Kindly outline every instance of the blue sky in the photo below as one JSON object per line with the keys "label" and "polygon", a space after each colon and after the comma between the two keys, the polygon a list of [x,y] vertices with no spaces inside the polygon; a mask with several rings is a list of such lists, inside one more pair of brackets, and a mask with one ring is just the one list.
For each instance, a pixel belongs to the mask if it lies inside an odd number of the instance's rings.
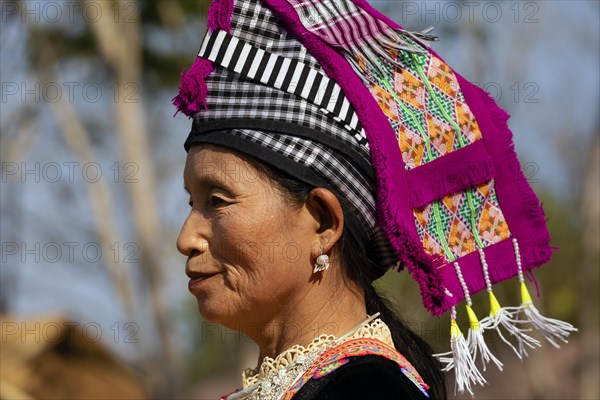
{"label": "blue sky", "polygon": [[[583,154],[598,122],[599,96],[599,7],[596,1],[485,2],[373,2],[376,7],[390,11],[392,17],[408,29],[421,30],[433,24],[441,38],[433,47],[453,67],[469,80],[476,81],[498,95],[498,102],[512,114],[510,125],[515,135],[515,142],[522,164],[527,164],[536,188],[543,188],[568,201],[577,198],[574,173],[583,166]],[[67,313],[83,323],[95,321],[103,328],[106,343],[117,348],[123,355],[133,357],[135,346],[121,341],[114,343],[110,326],[127,322],[114,300],[115,295],[102,262],[88,262],[82,253],[76,253],[73,261],[49,262],[26,257],[24,262],[13,255],[2,261],[2,278],[17,277],[10,304],[14,313],[34,315],[51,312]],[[34,243],[95,242],[84,180],[80,176],[72,182],[35,182],[32,178],[2,182],[2,241],[24,243],[31,247]],[[174,86],[151,98],[142,97],[152,131],[154,156],[161,179],[158,193],[165,238],[162,249],[169,264],[163,267],[165,294],[172,313],[176,315],[189,297],[183,272],[184,259],[176,253],[174,239],[187,211],[187,200],[182,188],[181,174],[185,155],[182,146],[191,122],[181,114],[174,119],[170,100],[177,90]],[[26,47],[27,29],[25,25],[3,23],[0,41],[2,48],[0,66],[2,83],[34,86],[37,78],[29,70]],[[52,115],[42,100],[34,104],[29,96],[29,104],[38,115],[30,128],[38,131],[38,138],[26,159],[27,165],[70,162],[76,159],[67,151]],[[90,103],[78,90],[75,105],[79,111],[91,116],[101,135],[97,156],[106,180],[114,190],[118,184],[111,179],[111,165],[120,161],[118,147],[111,132],[110,89],[105,87],[99,102]],[[58,82],[80,82],[82,88],[97,72],[93,64],[65,64],[58,75]],[[18,95],[1,99],[0,126],[12,130],[11,117],[22,104]],[[147,313],[138,292],[140,325],[146,346],[153,341]],[[118,221],[127,221],[129,210],[115,189]],[[131,233],[126,222],[120,225],[124,245]],[[16,216],[8,206],[16,197],[22,211]],[[140,279],[133,264],[127,270],[133,280]],[[481,30],[490,39],[482,44],[476,39]],[[196,46],[189,49],[191,61],[196,50]],[[3,139],[16,132],[2,132]],[[202,32],[197,32],[199,45]]]}

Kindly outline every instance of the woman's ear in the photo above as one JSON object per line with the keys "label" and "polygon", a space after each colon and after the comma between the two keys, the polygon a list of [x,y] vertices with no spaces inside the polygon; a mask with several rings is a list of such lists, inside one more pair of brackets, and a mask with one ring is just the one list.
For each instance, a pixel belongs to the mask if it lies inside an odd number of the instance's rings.
{"label": "woman's ear", "polygon": [[323,253],[325,253],[332,249],[342,235],[344,224],[344,220],[343,211],[340,203],[336,196],[329,190],[325,188],[313,188],[309,194],[306,202],[306,206],[314,218],[318,225],[316,233],[319,238]]}

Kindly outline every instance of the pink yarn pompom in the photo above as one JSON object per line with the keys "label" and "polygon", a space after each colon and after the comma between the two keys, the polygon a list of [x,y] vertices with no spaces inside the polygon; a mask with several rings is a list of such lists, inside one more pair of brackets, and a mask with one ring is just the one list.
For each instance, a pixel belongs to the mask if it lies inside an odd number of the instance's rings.
{"label": "pink yarn pompom", "polygon": [[202,106],[206,109],[206,99],[208,90],[207,88],[206,79],[213,70],[213,66],[211,62],[203,58],[197,57],[190,69],[181,73],[181,81],[178,95],[171,100],[178,110],[175,115],[180,111],[191,118],[196,113],[200,111]]}

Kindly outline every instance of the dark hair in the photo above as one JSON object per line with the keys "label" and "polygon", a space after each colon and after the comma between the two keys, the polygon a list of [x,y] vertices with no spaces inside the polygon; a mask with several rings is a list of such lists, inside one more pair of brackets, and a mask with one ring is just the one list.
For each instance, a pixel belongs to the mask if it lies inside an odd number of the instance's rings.
{"label": "dark hair", "polygon": [[[416,369],[424,380],[430,387],[429,393],[432,399],[447,399],[444,376],[439,361],[434,358],[432,348],[421,337],[408,327],[383,297],[377,292],[371,283],[382,275],[382,266],[375,263],[365,250],[365,246],[360,246],[355,235],[348,230],[350,224],[346,223],[340,241],[340,254],[345,276],[359,285],[364,291],[367,313],[372,315],[379,312],[383,321],[390,329],[395,347]],[[278,186],[283,196],[287,197],[292,205],[303,205],[313,187],[299,180],[280,170],[272,168],[261,162],[257,162],[258,169]],[[356,215],[350,212],[342,196],[335,192],[342,206],[345,220],[357,219]],[[362,226],[354,221],[354,226]],[[364,237],[369,236],[364,231]]]}

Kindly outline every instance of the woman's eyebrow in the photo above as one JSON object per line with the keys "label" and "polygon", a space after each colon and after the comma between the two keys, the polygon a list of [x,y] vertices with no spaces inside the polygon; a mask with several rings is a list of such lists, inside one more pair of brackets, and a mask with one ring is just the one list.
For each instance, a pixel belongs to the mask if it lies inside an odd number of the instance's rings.
{"label": "woman's eyebrow", "polygon": [[[209,176],[204,176],[194,179],[194,186],[201,188],[207,189],[211,189],[215,187],[224,188],[228,185],[221,180],[215,177]],[[188,194],[192,194],[191,193],[188,187],[184,184],[183,188]]]}

